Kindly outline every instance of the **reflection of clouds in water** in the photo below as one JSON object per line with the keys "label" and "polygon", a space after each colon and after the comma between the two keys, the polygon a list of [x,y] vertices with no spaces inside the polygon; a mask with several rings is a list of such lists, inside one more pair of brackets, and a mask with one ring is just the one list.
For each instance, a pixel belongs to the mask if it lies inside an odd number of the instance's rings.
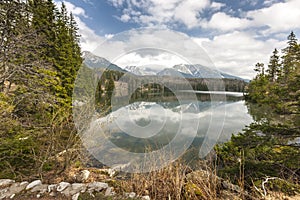
{"label": "reflection of clouds in water", "polygon": [[[110,114],[91,123],[90,129],[83,137],[84,144],[95,157],[105,163],[114,164],[132,162],[143,162],[145,154],[128,152],[127,148],[147,148],[147,141],[153,142],[154,145],[158,143],[164,146],[163,152],[171,152],[175,155],[179,155],[186,150],[185,146],[189,147],[189,141],[196,137],[200,139],[206,136],[208,140],[204,145],[200,140],[196,140],[200,143],[194,144],[199,147],[207,147],[207,149],[211,149],[217,141],[220,142],[228,140],[232,133],[236,133],[244,128],[244,125],[251,123],[252,119],[249,115],[243,101],[237,102],[212,102],[210,105],[206,102],[198,102],[200,109],[198,113],[186,108],[193,107],[193,105],[185,104],[181,107],[184,112],[179,109],[174,109],[179,105],[169,104],[159,108],[156,103],[138,102],[118,109]],[[147,124],[138,131],[130,125],[136,122],[131,119],[137,120],[148,119],[151,118],[152,127]],[[125,133],[134,137],[124,135],[116,123],[116,119],[127,128]],[[153,151],[153,156],[158,158],[160,153]],[[219,135],[220,126],[222,131],[221,139]],[[158,112],[162,107],[164,112]],[[178,139],[171,140],[174,136]],[[210,125],[210,132],[207,131]],[[117,143],[112,144],[111,140]],[[197,135],[195,137],[195,131],[197,131]],[[223,111],[226,107],[226,113]],[[212,113],[215,116],[212,118]],[[199,127],[194,125],[199,124]],[[118,147],[119,144],[123,147]],[[132,132],[135,134],[128,134]]]}
{"label": "reflection of clouds in water", "polygon": [[[160,132],[166,132],[170,133],[172,131],[176,133],[178,131],[182,134],[188,134],[195,130],[194,123],[199,119],[210,113],[200,112],[195,112],[194,106],[190,105],[183,105],[181,109],[164,108],[158,104],[154,103],[141,102],[137,102],[130,105],[121,108],[113,112],[107,116],[97,120],[101,124],[105,126],[104,129],[109,129],[111,130],[117,127],[118,131],[122,131],[128,134],[136,137],[143,138],[154,136]],[[141,126],[137,123],[141,121],[151,121],[145,126]]]}
{"label": "reflection of clouds in water", "polygon": [[[195,127],[191,126],[197,119],[199,122],[198,133],[198,137],[203,137],[206,133],[209,125],[211,125],[211,131],[209,136],[208,134],[209,139],[218,140],[218,130],[220,130],[220,126],[223,126],[221,138],[222,141],[229,139],[232,133],[236,133],[242,130],[247,125],[253,121],[251,116],[247,112],[247,108],[244,104],[244,101],[240,101],[236,102],[216,102],[209,104],[206,102],[198,102],[200,109],[196,112],[195,104],[187,104],[180,106],[172,107],[170,103],[168,108],[164,104],[164,108],[156,103],[150,102],[137,102],[121,108],[112,113],[104,118],[98,119],[98,123],[104,124],[106,126],[104,130],[108,129],[120,132],[122,130],[131,135],[137,137],[144,138],[153,136],[160,132],[165,131],[169,133],[172,131],[179,131],[186,136],[195,130]],[[143,121],[149,122],[144,126],[140,126],[138,122]],[[211,115],[214,114],[214,120],[211,122]],[[224,113],[224,106],[226,109],[226,113]]]}

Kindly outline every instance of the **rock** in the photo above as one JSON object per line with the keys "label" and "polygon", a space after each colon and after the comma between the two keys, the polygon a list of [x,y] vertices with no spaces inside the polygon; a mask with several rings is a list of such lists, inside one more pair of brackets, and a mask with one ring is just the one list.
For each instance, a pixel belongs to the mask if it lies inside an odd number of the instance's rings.
{"label": "rock", "polygon": [[26,190],[33,189],[31,188],[35,187],[39,185],[43,185],[42,184],[41,180],[36,180],[30,183],[26,186]]}
{"label": "rock", "polygon": [[227,181],[223,181],[222,184],[223,188],[229,190],[231,190],[235,192],[240,193],[241,191],[240,187],[231,183]]}
{"label": "rock", "polygon": [[60,193],[63,194],[67,196],[72,196],[76,194],[77,193],[83,192],[82,193],[86,191],[86,187],[88,187],[84,184],[80,183],[75,183],[73,184],[69,187],[65,189],[65,190]]}
{"label": "rock", "polygon": [[90,192],[94,191],[99,192],[103,190],[104,189],[108,188],[108,184],[107,183],[99,182],[91,182],[93,183],[89,183],[88,186],[89,189],[87,190]]}
{"label": "rock", "polygon": [[0,190],[0,200],[4,199],[5,197],[6,199],[6,195],[8,191],[8,188],[3,188],[5,189]]}
{"label": "rock", "polygon": [[105,196],[108,197],[108,196],[112,196],[116,193],[113,192],[113,187],[108,187],[105,192]]}
{"label": "rock", "polygon": [[26,182],[21,182],[23,183],[15,183],[10,186],[8,194],[5,196],[10,196],[14,194],[17,194],[24,190],[25,188],[28,184],[28,182],[24,183]]}
{"label": "rock", "polygon": [[113,177],[116,173],[117,172],[113,169],[107,169],[107,172],[110,177]]}
{"label": "rock", "polygon": [[136,193],[135,192],[131,192],[129,193],[125,193],[125,196],[129,198],[135,198],[136,197]]}
{"label": "rock", "polygon": [[10,197],[10,199],[13,199],[15,196],[15,194],[12,194]]}
{"label": "rock", "polygon": [[14,180],[8,179],[0,179],[0,187],[5,187],[9,186],[15,182]]}
{"label": "rock", "polygon": [[66,188],[71,186],[71,184],[67,182],[60,182],[57,187],[58,188],[56,188],[58,192],[61,192],[66,189]]}
{"label": "rock", "polygon": [[136,197],[136,193],[134,192],[130,192],[132,193],[129,193],[128,197],[131,198],[135,198]]}
{"label": "rock", "polygon": [[50,193],[55,190],[56,190],[57,186],[57,184],[52,184],[47,186],[49,187],[46,189],[48,189],[48,193]]}
{"label": "rock", "polygon": [[25,185],[25,187],[30,183],[26,181],[24,181],[20,183],[20,187],[21,186]]}
{"label": "rock", "polygon": [[78,183],[73,183],[72,186],[72,190],[76,193],[80,192],[83,193],[85,192],[87,187],[86,184]]}
{"label": "rock", "polygon": [[49,196],[54,197],[57,195],[56,192],[53,191],[49,193]]}
{"label": "rock", "polygon": [[90,172],[88,170],[84,170],[80,172],[80,177],[79,175],[80,181],[84,182],[85,181],[89,178]]}
{"label": "rock", "polygon": [[41,184],[43,185],[39,185],[31,189],[31,192],[39,192],[39,194],[43,194],[47,192],[48,190],[48,185],[46,184]]}
{"label": "rock", "polygon": [[72,196],[71,190],[72,191],[71,187],[66,187],[62,192],[61,190],[61,194],[62,194],[68,197]]}
{"label": "rock", "polygon": [[141,199],[142,200],[151,200],[149,196],[147,194],[146,196],[142,196]]}
{"label": "rock", "polygon": [[78,200],[80,193],[77,193],[72,196],[72,200]]}

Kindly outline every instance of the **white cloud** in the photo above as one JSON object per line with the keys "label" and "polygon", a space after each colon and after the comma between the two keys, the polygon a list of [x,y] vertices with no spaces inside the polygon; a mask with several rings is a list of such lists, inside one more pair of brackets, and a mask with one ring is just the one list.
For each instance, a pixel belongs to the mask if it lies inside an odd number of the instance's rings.
{"label": "white cloud", "polygon": [[272,6],[265,8],[248,12],[247,17],[249,17],[253,19],[255,25],[258,26],[267,26],[270,28],[265,32],[272,32],[289,31],[293,29],[300,28],[300,22],[299,24],[300,14],[300,1],[298,0],[289,0],[285,2],[273,4]]}
{"label": "white cloud", "polygon": [[108,0],[111,4],[117,8],[122,9],[122,15],[117,18],[124,22],[129,22],[129,21],[149,26],[158,25],[163,25],[174,26],[174,23],[181,23],[185,25],[188,29],[199,27],[199,22],[200,24],[202,18],[201,14],[204,9],[210,8],[213,10],[219,10],[225,4],[215,2],[211,2],[210,0],[168,0],[169,1],[161,0],[143,0],[139,1],[135,0]]}
{"label": "white cloud", "polygon": [[207,22],[202,24],[203,27],[208,28],[215,29],[223,31],[227,31],[234,30],[243,29],[248,27],[251,25],[251,21],[247,19],[243,19],[235,17],[232,17],[223,12],[217,12],[219,13],[215,13],[210,20],[210,21]]}
{"label": "white cloud", "polygon": [[219,70],[246,78],[252,78],[254,75],[253,66],[258,62],[264,62],[267,66],[269,57],[268,57],[275,47],[276,48],[281,49],[286,43],[281,41],[272,39],[265,41],[253,38],[253,34],[242,32],[236,31],[234,32],[225,34],[217,36],[210,40],[201,38],[194,38],[195,42],[199,43],[207,52],[211,58],[215,65]]}
{"label": "white cloud", "polygon": [[[200,27],[208,29],[213,29],[221,31],[228,31],[241,30],[249,28],[258,28],[268,26],[269,28],[267,32],[285,31],[300,27],[299,19],[300,19],[300,0],[286,0],[286,2],[277,3],[280,0],[266,0],[263,4],[268,7],[246,12],[240,17],[234,17],[229,15],[230,11],[214,13],[227,5],[209,0],[167,0],[169,1],[161,0],[108,0],[112,5],[122,10],[122,14],[117,18],[124,22],[134,22],[142,25],[151,26],[156,25],[168,27],[175,27],[178,22],[184,25],[189,29],[198,28]],[[204,10],[212,11],[213,15],[210,20],[206,19],[209,17],[202,14]],[[247,0],[242,4],[250,4],[253,6],[258,4],[258,0]]]}
{"label": "white cloud", "polygon": [[85,17],[83,18],[88,18],[88,16],[86,14],[84,9],[80,7],[76,7],[76,6],[69,2],[65,1],[64,3],[68,11],[73,13],[73,15],[80,16]]}
{"label": "white cloud", "polygon": [[211,7],[212,10],[216,10],[217,11],[221,9],[221,8],[226,6],[226,4],[217,2],[212,2]]}
{"label": "white cloud", "polygon": [[187,26],[187,28],[193,28],[198,26],[199,25],[200,13],[206,8],[210,5],[210,4],[209,0],[200,0],[202,1],[196,0],[185,0],[187,1],[182,1],[176,8],[174,12],[174,19],[179,20],[177,21],[181,22]]}
{"label": "white cloud", "polygon": [[119,65],[122,67],[134,65],[141,66],[150,65],[170,67],[176,64],[187,63],[196,63],[211,67],[211,63],[206,53],[192,40],[186,35],[169,30],[155,29],[150,29],[141,29],[133,30],[116,35],[110,40],[100,45],[93,53],[106,58],[110,61]]}
{"label": "white cloud", "polygon": [[126,14],[123,14],[120,18],[121,21],[123,22],[127,22],[131,19],[130,15]]}
{"label": "white cloud", "polygon": [[103,42],[105,41],[105,38],[102,37],[96,34],[95,31],[90,28],[83,22],[81,20],[79,17],[75,16],[75,19],[78,25],[79,29],[78,33],[81,35],[80,41],[81,47],[81,48],[84,52],[85,50],[90,51],[94,50],[97,47]]}
{"label": "white cloud", "polygon": [[118,66],[126,67],[127,66],[138,66],[142,68],[144,68],[148,67],[155,71],[159,71],[167,67],[170,68],[177,64],[182,63],[187,63],[185,60],[174,54],[173,54],[166,52],[161,52],[160,54],[156,55],[148,55],[142,56],[135,52],[131,52],[133,53],[126,54],[118,58],[115,62]]}

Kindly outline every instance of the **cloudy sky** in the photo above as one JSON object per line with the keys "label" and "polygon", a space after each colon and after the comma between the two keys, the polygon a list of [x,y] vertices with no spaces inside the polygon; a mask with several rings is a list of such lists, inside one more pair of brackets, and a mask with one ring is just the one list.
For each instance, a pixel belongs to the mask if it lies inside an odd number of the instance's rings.
{"label": "cloudy sky", "polygon": [[[125,31],[146,27],[150,27],[163,29],[167,29],[183,33],[201,47],[205,51],[212,61],[217,69],[229,73],[246,78],[251,78],[255,75],[252,67],[258,62],[268,63],[268,59],[274,48],[282,49],[285,45],[287,35],[293,30],[298,37],[300,37],[300,0],[245,0],[241,1],[235,0],[70,0],[64,1],[68,10],[72,12],[75,16],[79,27],[79,33],[82,35],[81,42],[82,49],[97,53],[97,49],[102,42],[115,36]],[[129,56],[131,60],[136,60],[138,64],[145,61],[149,62],[149,57],[131,53]],[[161,34],[155,32],[152,37],[147,37],[147,43],[153,43],[158,42],[157,37],[161,37]],[[120,41],[113,41],[108,48],[115,49],[125,48],[124,44],[120,45]],[[134,46],[144,45],[142,39],[135,41]],[[169,58],[175,61],[174,55],[165,56],[159,55],[160,57]],[[169,37],[170,43],[176,43],[176,37]],[[121,61],[117,64],[127,65]],[[55,0],[59,6],[60,0]],[[177,47],[173,45],[171,49],[175,49]],[[180,44],[176,46],[180,49]],[[128,57],[123,59],[128,61]]]}

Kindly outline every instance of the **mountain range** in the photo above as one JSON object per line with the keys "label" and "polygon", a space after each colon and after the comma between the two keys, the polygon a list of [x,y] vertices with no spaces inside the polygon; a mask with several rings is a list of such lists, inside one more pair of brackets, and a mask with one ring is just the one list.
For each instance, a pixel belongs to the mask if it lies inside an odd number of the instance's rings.
{"label": "mountain range", "polygon": [[244,79],[237,76],[232,75],[213,69],[197,64],[192,65],[188,64],[180,64],[176,65],[171,68],[165,68],[160,71],[156,72],[156,71],[150,68],[144,68],[136,66],[126,66],[124,69],[110,62],[106,59],[95,55],[87,51],[83,51],[84,64],[90,68],[94,68],[98,69],[100,68],[118,71],[123,72],[128,72],[135,75],[140,76],[154,76],[152,75],[161,76],[166,76],[179,77],[177,76],[188,78],[218,78],[235,79],[248,81]]}

